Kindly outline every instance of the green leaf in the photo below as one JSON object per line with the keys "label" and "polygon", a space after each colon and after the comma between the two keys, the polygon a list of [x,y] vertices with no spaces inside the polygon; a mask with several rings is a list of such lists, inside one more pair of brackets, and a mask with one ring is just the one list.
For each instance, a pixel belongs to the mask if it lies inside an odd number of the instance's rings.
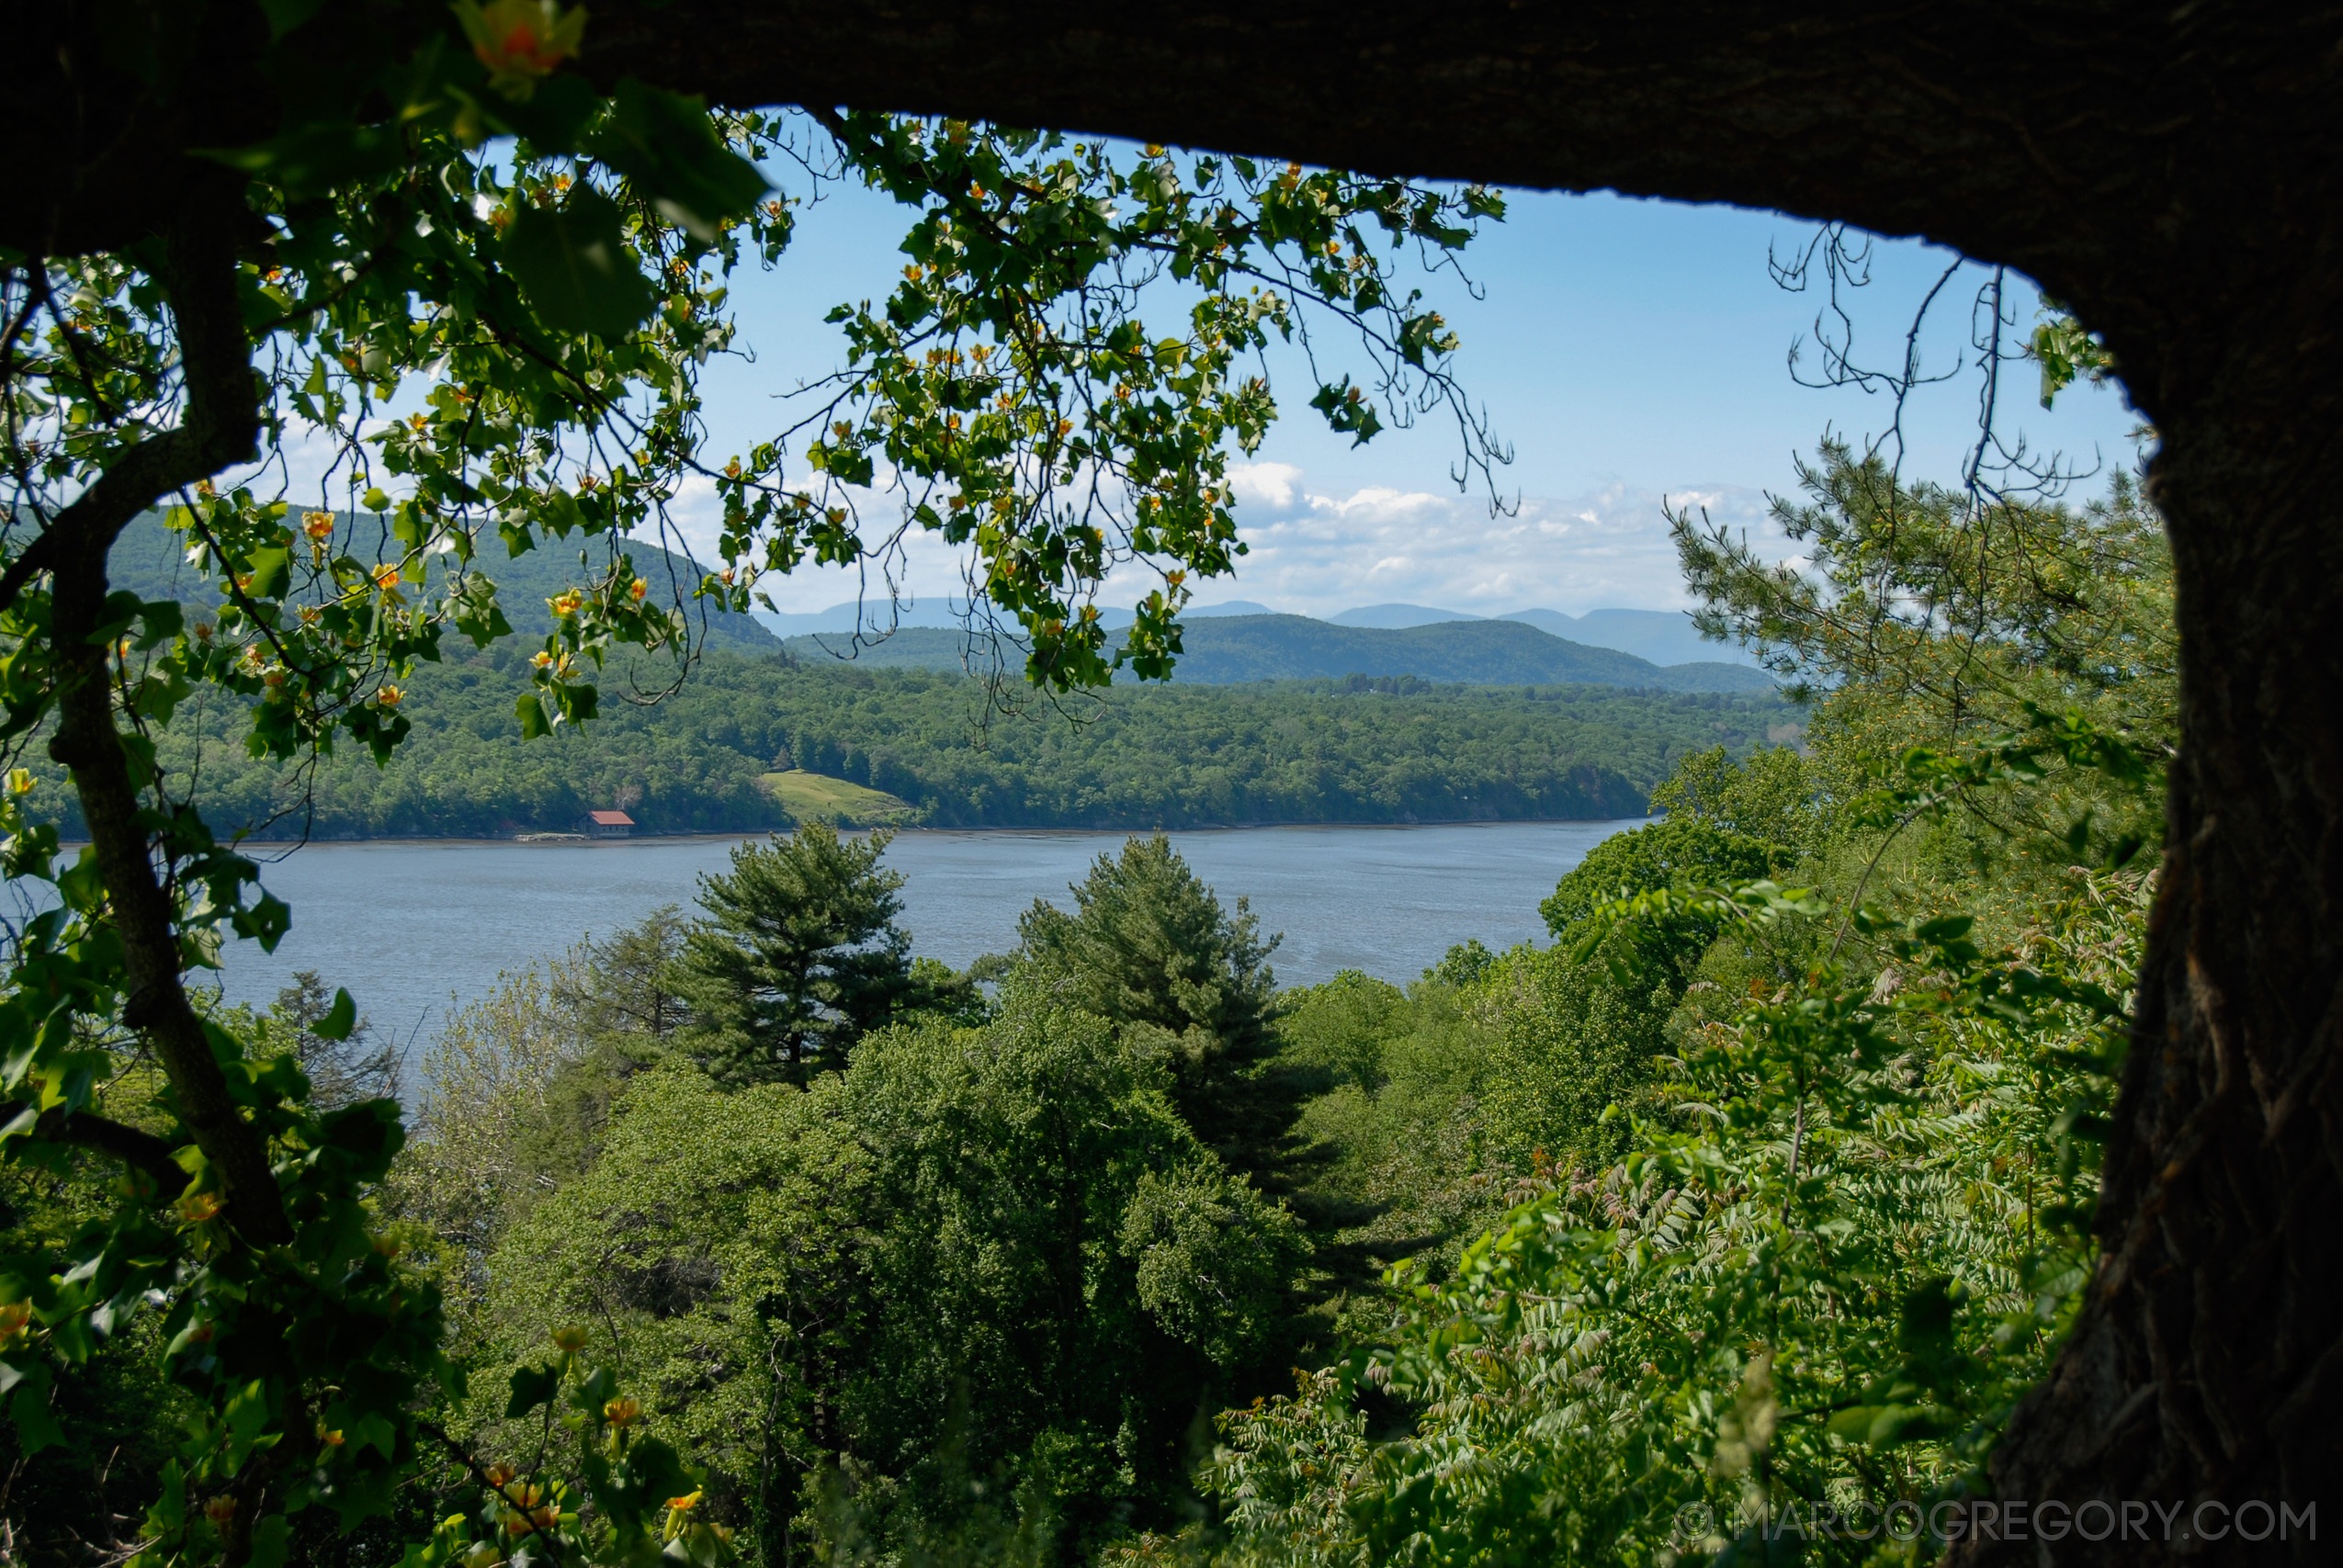
{"label": "green leaf", "polygon": [[319,10],[323,0],[259,0],[261,9],[269,23],[271,39],[280,39],[300,26]]}
{"label": "green leaf", "polygon": [[254,550],[248,557],[248,579],[244,591],[255,599],[274,599],[281,596],[289,584],[290,557],[289,548],[277,547]]}
{"label": "green leaf", "polygon": [[332,1041],[346,1041],[356,1024],[356,1005],[346,988],[337,988],[334,1001],[325,1016],[311,1026],[310,1032],[321,1039]]}
{"label": "green leaf", "polygon": [[545,703],[536,691],[523,693],[516,701],[515,712],[520,723],[524,739],[536,739],[551,734],[554,727],[547,713]]}
{"label": "green leaf", "polygon": [[161,1472],[161,1492],[146,1517],[145,1534],[151,1538],[165,1536],[182,1528],[186,1521],[186,1472],[175,1457],[165,1463]]}
{"label": "green leaf", "polygon": [[233,1474],[252,1450],[274,1446],[282,1434],[267,1432],[271,1403],[266,1381],[254,1380],[233,1393],[227,1402],[224,1414],[228,1433],[225,1459],[227,1473]]}
{"label": "green leaf", "polygon": [[325,194],[334,189],[387,176],[402,167],[406,154],[394,127],[361,126],[345,121],[305,124],[269,141],[243,147],[189,149],[195,154],[270,180],[296,197]]}
{"label": "green leaf", "polygon": [[230,923],[239,936],[257,940],[266,953],[273,953],[290,924],[290,908],[273,896],[265,892],[252,908],[236,910]]}
{"label": "green leaf", "polygon": [[25,1373],[10,1402],[10,1414],[16,1427],[21,1451],[28,1457],[51,1446],[63,1446],[67,1438],[48,1407],[51,1375],[44,1365],[20,1370]]}
{"label": "green leaf", "polygon": [[539,153],[565,153],[574,150],[584,125],[601,107],[602,98],[583,78],[564,73],[544,79],[526,100],[517,100],[496,92],[475,100],[485,118],[500,129],[528,140]]}
{"label": "green leaf", "polygon": [[605,1403],[617,1396],[617,1387],[616,1374],[607,1367],[597,1369],[583,1380],[572,1393],[572,1405],[592,1416],[598,1416]]}
{"label": "green leaf", "polygon": [[610,340],[624,337],[649,316],[653,303],[651,290],[625,243],[622,215],[616,204],[597,191],[581,186],[560,209],[549,210],[526,201],[515,202],[503,257],[544,324],[559,332],[591,333]]}
{"label": "green leaf", "polygon": [[289,1523],[282,1514],[272,1514],[258,1521],[252,1529],[249,1551],[245,1561],[249,1568],[282,1568],[289,1555]]}
{"label": "green leaf", "polygon": [[771,188],[753,164],[727,149],[713,131],[703,104],[626,77],[613,92],[613,117],[589,142],[589,151],[651,195],[660,212],[704,243],[712,243],[725,221],[744,213]]}
{"label": "green leaf", "polygon": [[557,1364],[543,1367],[516,1369],[511,1375],[509,1382],[511,1392],[506,1412],[506,1419],[518,1418],[551,1400],[558,1391],[560,1374]]}

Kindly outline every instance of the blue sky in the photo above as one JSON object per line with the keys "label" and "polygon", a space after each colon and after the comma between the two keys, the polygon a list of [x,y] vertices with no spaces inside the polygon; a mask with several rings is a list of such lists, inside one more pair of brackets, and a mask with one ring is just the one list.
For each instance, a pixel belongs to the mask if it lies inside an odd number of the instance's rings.
{"label": "blue sky", "polygon": [[[1519,512],[1492,518],[1484,491],[1460,493],[1448,476],[1458,452],[1455,430],[1432,419],[1357,448],[1316,423],[1297,355],[1279,355],[1268,367],[1287,412],[1254,461],[1239,469],[1239,522],[1253,550],[1234,578],[1200,585],[1198,603],[1241,597],[1310,615],[1396,599],[1490,615],[1539,604],[1576,613],[1604,606],[1666,608],[1684,603],[1658,513],[1661,497],[1692,501],[1764,536],[1763,493],[1793,486],[1793,460],[1830,427],[1859,440],[1885,428],[1885,398],[1798,387],[1785,363],[1794,340],[1805,339],[1808,371],[1820,292],[1785,293],[1769,276],[1768,250],[1796,251],[1813,226],[1768,213],[1592,196],[1514,193],[1507,222],[1492,226],[1466,254],[1483,299],[1442,277],[1425,287],[1464,339],[1455,368],[1517,458],[1499,478]],[[756,365],[711,365],[707,379],[711,432],[719,456],[771,433],[781,421],[773,396],[837,367],[840,339],[820,319],[832,304],[883,293],[902,263],[895,253],[909,216],[881,197],[832,186],[775,270],[740,276],[734,299]],[[2019,366],[2005,385],[2003,431],[2088,466],[2133,464],[2134,418],[2113,389],[2072,388],[2047,414],[2038,407],[2031,366]],[[1913,242],[1878,243],[1870,287],[1856,293],[1856,349],[1875,362],[1898,358],[1914,306],[1951,257]],[[1907,476],[1953,480],[1975,428],[1978,382],[1969,376],[1918,393],[1907,418]],[[1948,368],[1963,355],[1979,268],[1948,288],[1920,347],[1924,369]],[[852,578],[827,570],[766,585],[782,610],[813,610],[855,594]],[[956,586],[956,564],[942,547],[921,544],[910,553],[908,586],[923,600]],[[2013,279],[2020,334],[2035,320],[2032,288]]]}

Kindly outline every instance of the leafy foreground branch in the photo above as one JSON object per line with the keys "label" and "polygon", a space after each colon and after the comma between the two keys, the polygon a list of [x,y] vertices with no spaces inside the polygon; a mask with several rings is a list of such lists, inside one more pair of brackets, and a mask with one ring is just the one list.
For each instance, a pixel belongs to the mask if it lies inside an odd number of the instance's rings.
{"label": "leafy foreground branch", "polygon": [[[1171,669],[1188,577],[1226,572],[1237,553],[1227,452],[1258,443],[1276,403],[1241,358],[1319,314],[1362,344],[1387,412],[1460,403],[1444,368],[1455,337],[1393,278],[1409,245],[1440,265],[1499,205],[1492,197],[1016,132],[866,116],[730,114],[625,77],[602,90],[561,68],[582,43],[583,10],[499,0],[490,6],[270,6],[126,48],[121,113],[174,117],[189,100],[225,105],[224,139],[102,249],[71,236],[0,253],[0,758],[9,780],[0,869],[41,901],[12,938],[0,1010],[9,1162],[62,1172],[85,1149],[126,1160],[119,1201],[52,1247],[27,1239],[0,1273],[10,1411],[28,1455],[58,1442],[57,1379],[155,1317],[157,1366],[190,1399],[186,1442],[146,1530],[153,1562],[277,1562],[304,1510],[328,1506],[345,1529],[383,1514],[426,1450],[415,1402],[456,1383],[436,1293],[393,1261],[368,1201],[402,1141],[390,1101],[318,1109],[300,1067],[198,1006],[187,982],[234,939],[274,946],[289,918],[159,756],[209,707],[232,713],[247,752],[300,773],[345,746],[386,765],[412,731],[402,681],[457,636],[482,647],[512,636],[488,555],[582,544],[512,711],[527,737],[591,720],[615,649],[665,655],[679,680],[707,608],[746,610],[760,575],[813,561],[884,564],[910,526],[968,547],[986,599],[1031,639],[1033,677],[1060,690]],[[886,188],[910,209],[911,265],[883,306],[841,307],[847,364],[746,455],[705,453],[697,375],[734,344],[728,279],[778,254],[817,183],[843,176]],[[646,1489],[680,1483],[621,1434],[606,1450],[592,1399],[574,1463],[576,1531],[558,1486],[522,1507],[496,1487],[476,1527],[518,1556],[637,1558],[663,1549]],[[108,556],[134,518],[160,506],[216,615],[115,589]],[[668,509],[693,483],[713,485],[725,518],[718,560],[638,571],[632,540],[675,542]],[[1158,576],[1120,648],[1107,649],[1093,599],[1110,570],[1136,562]],[[66,771],[88,848],[65,857],[57,801],[17,762],[37,746]],[[1379,416],[1347,377],[1315,398],[1333,423],[1364,440]],[[1159,275],[1186,290],[1187,322],[1167,336],[1141,321],[1140,291]],[[457,1552],[474,1527],[447,1525],[429,1552]],[[875,491],[903,521],[866,530]],[[350,1031],[347,998],[318,1029]]]}

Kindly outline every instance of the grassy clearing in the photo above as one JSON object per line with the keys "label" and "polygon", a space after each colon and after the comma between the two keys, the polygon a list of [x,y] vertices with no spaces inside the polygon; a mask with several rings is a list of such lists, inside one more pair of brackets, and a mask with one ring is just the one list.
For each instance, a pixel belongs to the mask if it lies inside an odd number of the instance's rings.
{"label": "grassy clearing", "polygon": [[918,809],[895,795],[843,780],[797,770],[763,774],[759,783],[798,820],[821,819],[842,826],[856,827],[908,823],[916,818]]}

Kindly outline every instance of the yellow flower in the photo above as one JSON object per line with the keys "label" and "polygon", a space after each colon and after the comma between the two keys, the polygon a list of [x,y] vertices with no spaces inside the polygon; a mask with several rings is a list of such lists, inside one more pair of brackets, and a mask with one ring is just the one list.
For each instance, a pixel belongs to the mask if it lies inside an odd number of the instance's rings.
{"label": "yellow flower", "polygon": [[397,685],[386,684],[376,693],[376,700],[379,705],[384,708],[395,708],[403,699],[403,693]]}
{"label": "yellow flower", "polygon": [[232,1495],[219,1494],[207,1500],[203,1509],[206,1517],[219,1529],[226,1529],[232,1520],[237,1509],[237,1500]]}
{"label": "yellow flower", "polygon": [[549,601],[549,604],[557,616],[566,617],[574,614],[583,603],[583,595],[580,590],[572,589]]}
{"label": "yellow flower", "polygon": [[583,1326],[572,1325],[555,1329],[551,1337],[555,1347],[566,1354],[575,1354],[583,1349],[588,1342],[588,1331]]}
{"label": "yellow flower", "polygon": [[399,568],[391,565],[382,565],[376,568],[372,575],[373,581],[378,589],[387,591],[399,585],[402,580]]}
{"label": "yellow flower", "polygon": [[641,578],[635,578],[631,583],[628,591],[630,597],[635,603],[640,604],[646,598],[649,589],[648,581]]}
{"label": "yellow flower", "polygon": [[345,1440],[344,1434],[340,1429],[329,1429],[320,1421],[316,1432],[317,1439],[321,1446],[330,1449],[343,1446]]}
{"label": "yellow flower", "polygon": [[517,1477],[517,1472],[514,1466],[500,1462],[488,1467],[483,1477],[491,1487],[501,1491]]}
{"label": "yellow flower", "polygon": [[550,653],[540,649],[533,657],[532,662],[536,668],[542,670],[554,663],[554,656]]}
{"label": "yellow flower", "polygon": [[175,1207],[185,1222],[191,1224],[204,1224],[217,1217],[224,1209],[224,1201],[221,1196],[212,1192],[191,1192],[179,1199]]}
{"label": "yellow flower", "polygon": [[21,767],[10,769],[7,777],[7,787],[12,794],[20,795],[28,794],[34,788],[35,781],[30,770]]}
{"label": "yellow flower", "polygon": [[578,51],[588,13],[582,6],[561,13],[552,0],[492,0],[485,7],[470,0],[458,0],[454,8],[478,58],[489,69],[491,85],[510,97],[526,99],[533,95],[535,84]]}
{"label": "yellow flower", "polygon": [[682,1531],[691,1512],[702,1500],[702,1491],[696,1490],[691,1494],[668,1499],[667,1504],[669,1510],[663,1532],[664,1540],[673,1542]]}
{"label": "yellow flower", "polygon": [[308,511],[303,513],[303,533],[312,540],[322,540],[332,535],[334,529],[334,520],[330,513],[323,511]]}
{"label": "yellow flower", "polygon": [[0,1343],[6,1343],[24,1330],[31,1319],[33,1310],[29,1303],[18,1302],[0,1305]]}
{"label": "yellow flower", "polygon": [[630,1397],[618,1397],[606,1402],[603,1410],[604,1416],[612,1426],[622,1428],[631,1426],[640,1419],[642,1411],[640,1402]]}

